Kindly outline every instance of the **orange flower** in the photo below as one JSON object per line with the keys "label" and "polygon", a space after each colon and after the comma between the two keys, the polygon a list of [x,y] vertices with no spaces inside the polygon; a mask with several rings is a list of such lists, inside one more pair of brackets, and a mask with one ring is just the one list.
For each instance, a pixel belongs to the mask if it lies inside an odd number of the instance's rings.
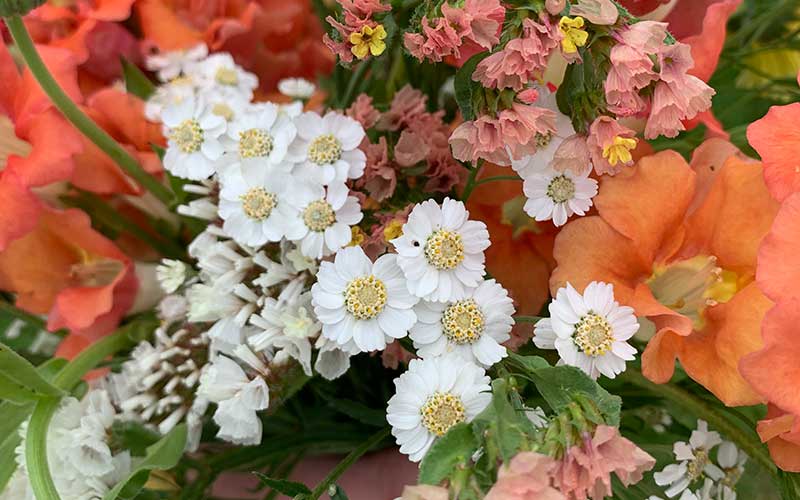
{"label": "orange flower", "polygon": [[654,324],[654,334],[642,356],[643,373],[654,382],[666,383],[673,374],[675,358],[679,359],[688,374],[730,406],[759,403],[762,399],[739,374],[738,364],[742,356],[761,348],[760,321],[771,304],[754,283],[757,250],[777,211],[777,204],[769,195],[763,182],[761,164],[742,159],[735,147],[718,139],[711,139],[698,148],[690,166],[676,152],[666,151],[641,159],[635,167],[613,177],[603,176],[595,202],[599,215],[581,218],[567,224],[555,240],[554,256],[558,265],[549,282],[552,293],[569,281],[579,290],[594,280],[613,283],[618,301],[634,307],[638,316],[645,317]]}
{"label": "orange flower", "polygon": [[758,423],[757,430],[762,441],[767,443],[771,455],[777,466],[784,470],[792,472],[800,472],[800,420],[797,416],[783,411],[775,405],[769,404],[766,418]]}
{"label": "orange flower", "polygon": [[750,124],[747,129],[747,139],[763,159],[765,180],[773,196],[779,200],[783,200],[792,193],[800,191],[800,132],[796,126],[800,118],[800,103],[795,103],[784,106],[773,106],[763,118]]}

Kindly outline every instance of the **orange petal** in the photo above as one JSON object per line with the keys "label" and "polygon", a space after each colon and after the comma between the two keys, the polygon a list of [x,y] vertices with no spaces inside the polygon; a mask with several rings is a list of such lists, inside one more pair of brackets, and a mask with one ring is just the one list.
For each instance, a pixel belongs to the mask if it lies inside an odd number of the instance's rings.
{"label": "orange petal", "polygon": [[693,151],[690,165],[697,175],[696,188],[694,198],[687,211],[689,213],[693,213],[704,200],[722,166],[729,157],[737,155],[742,158],[746,158],[736,146],[726,140],[718,138],[712,138],[705,141]]}
{"label": "orange petal", "polygon": [[129,18],[131,14],[131,10],[134,0],[95,0],[93,3],[93,8],[88,14],[90,18],[107,21],[123,21]]}
{"label": "orange petal", "polygon": [[[36,196],[31,193],[20,178],[10,171],[5,171],[0,176],[0,252],[4,251],[12,242],[33,230],[36,226],[41,208],[41,204]],[[0,283],[5,282],[1,268],[0,270]],[[7,290],[11,288],[1,285],[0,288]]]}
{"label": "orange petal", "polygon": [[800,298],[800,290],[797,285],[800,281],[800,259],[797,254],[800,247],[800,192],[786,199],[776,217],[770,232],[764,239],[758,254],[757,280],[759,285],[769,297],[778,302],[790,298]]}
{"label": "orange petal", "polygon": [[[71,52],[62,48],[47,46],[37,45],[37,49],[51,73],[62,88],[72,100],[79,103],[83,101],[83,96],[77,82],[77,60]],[[25,126],[25,121],[36,116],[45,110],[53,106],[52,102],[41,89],[38,83],[33,77],[28,70],[24,70],[15,100],[15,112],[13,120],[17,126]]]}
{"label": "orange petal", "polygon": [[74,166],[74,156],[81,151],[81,135],[63,117],[56,109],[49,109],[25,121],[25,125],[17,128],[17,135],[23,138],[32,146],[28,155],[24,157],[13,155],[8,158],[6,171],[13,172],[25,185],[32,187],[70,179]]}
{"label": "orange petal", "polygon": [[763,118],[751,124],[747,130],[747,137],[749,142],[762,158],[764,165],[764,174],[767,186],[774,197],[781,201],[794,192],[800,191],[800,133],[797,124],[800,119],[800,103],[793,103],[785,106],[773,106]]}
{"label": "orange petal", "polygon": [[203,41],[203,37],[201,33],[184,23],[168,5],[161,0],[139,0],[135,5],[144,37],[153,42],[163,51],[169,51],[189,48]]}
{"label": "orange petal", "polygon": [[6,45],[0,43],[0,81],[4,82],[0,89],[0,112],[12,118],[13,118],[15,110],[15,102],[21,80],[18,69]]}
{"label": "orange petal", "polygon": [[772,457],[778,467],[788,472],[800,472],[800,419],[795,415],[789,414],[775,405],[769,404],[766,418],[758,422],[757,430],[763,442],[767,443]]}

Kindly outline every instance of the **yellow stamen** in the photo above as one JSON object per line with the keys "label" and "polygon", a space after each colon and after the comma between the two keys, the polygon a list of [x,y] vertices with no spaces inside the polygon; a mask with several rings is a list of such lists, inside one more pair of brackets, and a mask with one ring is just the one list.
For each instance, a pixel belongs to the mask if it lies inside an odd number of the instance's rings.
{"label": "yellow stamen", "polygon": [[378,56],[384,52],[386,45],[383,40],[388,36],[382,24],[379,24],[373,28],[367,25],[363,26],[360,32],[354,32],[350,34],[349,40],[352,45],[351,50],[354,55],[359,59],[364,59],[369,53],[374,56]]}
{"label": "yellow stamen", "polygon": [[615,136],[612,143],[604,148],[602,154],[613,167],[620,163],[626,164],[632,161],[632,156],[631,151],[636,148],[637,143],[636,139],[619,136]]}
{"label": "yellow stamen", "polygon": [[388,223],[384,229],[383,233],[384,239],[387,243],[394,239],[395,239],[403,235],[402,228],[404,224],[400,219],[394,219]]}

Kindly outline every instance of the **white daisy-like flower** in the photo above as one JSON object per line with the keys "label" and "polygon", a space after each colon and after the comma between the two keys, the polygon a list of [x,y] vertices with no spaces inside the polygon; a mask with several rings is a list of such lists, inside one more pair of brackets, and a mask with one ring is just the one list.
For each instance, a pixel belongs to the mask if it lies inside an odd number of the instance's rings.
{"label": "white daisy-like flower", "polygon": [[411,330],[409,335],[417,349],[417,354],[424,358],[440,356],[450,352],[455,352],[465,360],[475,362],[487,368],[499,361],[507,355],[506,348],[500,345],[510,338],[510,332],[514,322],[513,317],[514,309],[513,302],[504,288],[493,279],[481,282],[477,288],[469,290],[464,299],[445,303],[422,301],[415,307],[418,321]]}
{"label": "white daisy-like flower", "polygon": [[455,355],[448,355],[426,359],[414,359],[409,362],[408,370],[394,380],[396,392],[388,402],[387,419],[402,453],[409,455],[411,461],[418,462],[423,458],[436,439],[442,436],[453,426],[462,422],[469,422],[489,405],[491,398],[490,380],[484,369]]}
{"label": "white daisy-like flower", "polygon": [[165,168],[176,176],[193,180],[202,180],[212,175],[215,171],[214,164],[223,155],[223,148],[218,138],[226,131],[226,122],[222,117],[215,115],[203,101],[192,96],[188,96],[179,102],[168,105],[163,109],[161,117],[165,127],[165,135],[169,141],[163,163]]}
{"label": "white daisy-like flower", "polygon": [[415,296],[431,301],[446,302],[466,298],[469,289],[477,287],[483,278],[485,266],[484,250],[490,245],[488,230],[483,222],[468,220],[469,213],[462,202],[446,198],[441,206],[431,199],[415,206],[402,228],[402,235],[390,241],[398,252],[397,260],[407,280],[409,289]]}
{"label": "white daisy-like flower", "polygon": [[625,362],[635,359],[636,349],[627,342],[639,328],[633,308],[626,306],[621,306],[614,299],[613,285],[594,281],[587,285],[582,295],[569,283],[560,289],[549,306],[550,318],[543,319],[536,323],[533,340],[536,346],[543,349],[556,349],[563,364],[577,367],[595,380],[600,374],[612,378],[626,369]]}
{"label": "white daisy-like flower", "polygon": [[156,268],[156,277],[163,291],[168,294],[174,293],[186,280],[188,267],[184,262],[172,259],[162,259],[161,263]]}
{"label": "white daisy-like flower", "polygon": [[157,86],[155,90],[145,103],[144,114],[147,119],[154,122],[162,122],[161,115],[165,107],[177,104],[189,97],[195,97],[197,88],[191,78],[185,77],[181,77]]}
{"label": "white daisy-like flower", "polygon": [[167,82],[177,78],[203,59],[208,55],[208,49],[205,44],[199,44],[195,46],[184,50],[169,51],[151,55],[146,58],[145,65],[148,70],[156,73],[159,79],[163,82]]}
{"label": "white daisy-like flower", "polygon": [[197,76],[204,88],[211,88],[220,87],[234,90],[249,100],[253,96],[253,91],[258,85],[258,78],[235,63],[233,57],[227,53],[216,53],[193,65],[188,69],[189,73]]}
{"label": "white daisy-like flower", "polygon": [[318,184],[326,185],[338,192],[342,191],[346,194],[346,187],[344,181],[362,176],[366,165],[366,155],[358,147],[365,135],[363,128],[358,122],[344,115],[334,112],[327,113],[324,117],[312,112],[306,112],[295,118],[295,122],[298,132],[297,137],[290,148],[290,158],[298,164],[293,168],[299,177]]}
{"label": "white daisy-like flower", "polygon": [[527,199],[522,209],[529,215],[538,221],[552,220],[555,226],[561,226],[565,224],[570,216],[574,214],[582,216],[592,207],[592,198],[598,194],[598,184],[596,180],[589,177],[590,169],[579,174],[569,171],[559,172],[550,167],[541,170],[531,173],[523,181],[523,191]]}
{"label": "white daisy-like flower", "polygon": [[737,496],[735,489],[736,485],[743,474],[748,457],[746,453],[736,447],[735,443],[728,441],[723,441],[720,445],[717,452],[717,463],[724,473],[724,477],[719,480],[717,487],[717,500],[736,500]]}
{"label": "white daisy-like flower", "polygon": [[379,257],[373,264],[360,246],[344,248],[337,253],[333,262],[321,262],[316,281],[311,290],[315,314],[322,324],[322,335],[335,342],[345,350],[351,350],[353,342],[359,353],[384,349],[394,339],[405,337],[418,318],[412,309],[419,299],[409,293],[402,272],[396,263],[397,255],[387,254]]}
{"label": "white daisy-like flower", "polygon": [[249,97],[241,94],[235,89],[224,87],[216,87],[205,89],[202,88],[197,90],[197,95],[205,102],[212,113],[223,118],[229,124],[241,117],[252,108]]}
{"label": "white daisy-like flower", "polygon": [[267,169],[272,168],[275,176],[274,168],[281,168],[284,175],[291,170],[292,164],[284,161],[290,144],[296,136],[296,129],[289,116],[280,112],[278,106],[272,103],[265,103],[256,109],[250,109],[230,122],[223,138],[223,144],[226,150],[226,154],[221,161],[227,165],[238,164],[245,171],[252,169]]}
{"label": "white daisy-like flower", "polygon": [[286,78],[279,81],[277,86],[280,93],[289,97],[297,99],[309,99],[317,88],[312,82],[302,78]]}
{"label": "white daisy-like flower", "polygon": [[665,493],[669,498],[673,498],[681,494],[686,495],[686,491],[701,481],[705,484],[722,479],[726,474],[711,461],[711,451],[722,442],[719,433],[709,430],[706,421],[698,420],[698,428],[692,432],[689,442],[676,442],[673,446],[674,456],[680,463],[667,465],[663,470],[654,474],[655,483],[661,486],[668,486]]}
{"label": "white daisy-like flower", "polygon": [[361,221],[363,215],[357,198],[350,196],[337,199],[334,192],[317,185],[306,191],[302,196],[298,196],[293,200],[300,209],[300,217],[294,220],[294,224],[298,226],[291,231],[297,235],[303,235],[298,238],[291,238],[300,249],[303,255],[309,258],[318,259],[331,254],[347,245],[352,239],[351,227]]}
{"label": "white daisy-like flower", "polygon": [[256,376],[251,379],[237,362],[226,356],[218,356],[201,377],[198,395],[218,404],[212,420],[220,427],[217,437],[236,444],[253,445],[261,442],[262,424],[256,412],[267,408],[269,404],[269,391],[263,377]]}
{"label": "white daisy-like flower", "polygon": [[295,220],[300,217],[299,210],[292,201],[298,196],[307,197],[304,191],[311,189],[303,183],[297,182],[288,175],[277,175],[268,168],[244,170],[235,165],[225,170],[225,174],[221,178],[221,185],[219,205],[219,215],[224,220],[223,230],[238,243],[257,247],[269,242],[277,242],[283,238],[298,239],[301,235]]}

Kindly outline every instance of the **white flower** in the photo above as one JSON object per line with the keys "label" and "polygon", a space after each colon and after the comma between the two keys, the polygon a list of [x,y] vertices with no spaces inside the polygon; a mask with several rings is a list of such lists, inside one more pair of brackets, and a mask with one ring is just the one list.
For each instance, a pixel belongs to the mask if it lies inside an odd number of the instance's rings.
{"label": "white flower", "polygon": [[162,259],[161,263],[156,268],[156,277],[163,291],[168,294],[174,293],[185,281],[187,274],[187,265],[181,261],[170,259]]}
{"label": "white flower", "polygon": [[712,463],[710,454],[713,448],[722,442],[719,433],[709,430],[706,421],[698,420],[698,429],[692,432],[689,442],[676,442],[673,446],[674,454],[679,463],[666,466],[663,470],[654,474],[655,482],[661,486],[669,485],[665,493],[670,499],[683,493],[682,500],[686,495],[685,491],[694,484],[702,480],[706,485],[709,479],[716,481],[724,477],[724,472]]}
{"label": "white flower", "polygon": [[544,349],[556,349],[561,359],[561,363],[579,368],[595,380],[601,373],[611,379],[626,369],[625,362],[635,359],[636,349],[626,342],[637,330],[639,326],[632,308],[620,305],[614,300],[613,285],[601,282],[591,282],[585,289],[582,296],[569,284],[559,289],[555,298],[549,305],[550,317],[536,323],[533,341],[537,347]]}
{"label": "white flower", "polygon": [[455,352],[465,360],[474,362],[487,368],[499,361],[507,355],[506,348],[500,345],[510,338],[510,332],[514,322],[512,316],[514,312],[513,303],[506,290],[493,279],[481,282],[477,288],[468,291],[466,298],[446,303],[422,301],[414,308],[418,321],[409,334],[419,355],[424,358],[440,356],[449,352]]}
{"label": "white flower", "polygon": [[423,458],[435,440],[443,435],[453,426],[461,422],[469,422],[485,408],[491,400],[490,381],[483,368],[452,355],[425,359],[414,359],[409,362],[408,370],[394,381],[396,392],[388,402],[387,419],[402,453],[408,454],[411,461],[418,462]]}
{"label": "white flower", "polygon": [[193,65],[189,71],[192,74],[197,76],[205,88],[225,88],[235,91],[248,99],[252,98],[253,91],[258,85],[258,78],[253,74],[246,71],[235,63],[232,56],[227,53],[216,53]]}
{"label": "white flower", "polygon": [[269,391],[264,379],[258,375],[251,379],[237,362],[225,356],[218,356],[201,377],[198,394],[218,404],[212,420],[220,427],[217,437],[233,443],[243,445],[253,445],[261,442],[262,424],[256,412],[267,408],[269,404]]}
{"label": "white flower", "polygon": [[165,128],[165,136],[169,139],[164,161],[164,167],[176,176],[194,180],[205,179],[214,173],[214,163],[221,157],[223,150],[218,138],[226,130],[226,123],[223,118],[212,113],[206,104],[191,95],[179,102],[167,105],[163,110],[161,115]]}
{"label": "white flower", "polygon": [[350,366],[350,358],[352,354],[356,354],[358,351],[353,342],[350,342],[348,346],[353,352],[346,350],[333,341],[322,336],[318,336],[315,346],[319,350],[317,359],[314,366],[314,370],[327,380],[333,380],[346,373]]}
{"label": "white flower", "polygon": [[735,491],[735,487],[744,472],[746,463],[748,458],[746,454],[737,448],[735,444],[729,441],[723,441],[718,448],[717,457],[717,463],[724,473],[724,477],[719,482],[717,486],[717,500],[736,500],[737,496]]}
{"label": "white flower", "polygon": [[197,90],[197,96],[203,100],[213,114],[223,118],[226,122],[230,123],[244,115],[246,111],[252,109],[253,105],[250,102],[250,97],[242,94],[233,88],[225,87],[215,87],[204,89],[202,88]]}
{"label": "white flower", "polygon": [[144,112],[146,118],[151,121],[158,122],[162,121],[161,115],[165,107],[177,104],[189,97],[194,97],[196,92],[194,82],[189,78],[179,78],[158,86],[146,102]]}
{"label": "white flower", "polygon": [[184,295],[169,294],[162,298],[157,307],[158,317],[162,320],[170,323],[179,320],[184,319],[188,311],[188,303]]}
{"label": "white flower", "polygon": [[408,281],[409,290],[416,296],[431,301],[445,302],[464,299],[469,289],[477,287],[484,275],[485,259],[484,251],[490,244],[488,231],[484,222],[467,220],[469,213],[462,202],[446,198],[441,206],[431,199],[414,206],[408,220],[402,227],[402,235],[391,241],[398,253],[398,263]]}
{"label": "white flower", "polygon": [[305,184],[297,182],[288,175],[278,174],[267,168],[245,170],[238,167],[230,167],[221,178],[221,186],[219,206],[219,215],[224,221],[223,230],[238,243],[257,247],[269,242],[277,242],[283,238],[296,239],[300,237],[300,229],[295,222],[300,217],[299,210],[292,201],[309,189]]}
{"label": "white flower", "polygon": [[302,254],[309,258],[318,259],[331,254],[348,244],[352,238],[351,227],[361,221],[363,215],[357,198],[350,196],[336,199],[334,191],[326,190],[321,186],[316,186],[292,200],[300,207],[300,217],[292,221],[297,227],[292,231],[296,236],[291,238],[301,250]]}
{"label": "white flower", "polygon": [[581,174],[576,174],[570,171],[559,172],[550,167],[546,167],[542,170],[532,173],[523,180],[523,191],[527,199],[523,209],[528,215],[539,221],[552,220],[557,227],[565,224],[570,216],[574,214],[582,216],[587,212],[592,205],[592,198],[598,193],[598,185],[597,181],[589,177],[590,170],[586,170]]}
{"label": "white flower", "polygon": [[306,112],[294,119],[298,132],[297,137],[290,148],[290,158],[297,163],[294,170],[299,177],[315,183],[325,185],[336,191],[335,197],[346,196],[347,188],[344,182],[349,179],[362,177],[366,163],[366,155],[358,147],[365,135],[363,128],[357,121],[338,113],[330,112],[323,117],[316,113]]}
{"label": "white flower", "polygon": [[286,174],[291,170],[292,164],[284,162],[290,144],[296,135],[296,129],[290,118],[286,115],[279,112],[278,106],[272,103],[263,103],[263,105],[245,112],[229,123],[226,133],[223,137],[223,142],[227,154],[223,157],[222,162],[227,165],[236,164],[240,165],[243,171],[257,169],[261,170],[279,166]]}
{"label": "white flower", "polygon": [[412,308],[419,300],[409,293],[401,271],[396,262],[398,256],[391,254],[382,255],[373,264],[360,247],[347,247],[337,253],[333,262],[322,262],[317,277],[317,281],[312,288],[312,301],[316,315],[322,323],[322,334],[346,350],[350,350],[352,341],[359,352],[381,350],[394,339],[405,337],[416,321],[416,316]]}
{"label": "white flower", "polygon": [[309,99],[317,87],[311,82],[302,78],[286,78],[278,81],[278,91],[284,95],[297,99]]}
{"label": "white flower", "polygon": [[165,52],[151,55],[146,58],[145,65],[148,70],[156,72],[159,79],[163,82],[167,82],[176,78],[183,74],[195,64],[205,58],[208,54],[208,50],[205,44],[199,44],[188,49]]}

